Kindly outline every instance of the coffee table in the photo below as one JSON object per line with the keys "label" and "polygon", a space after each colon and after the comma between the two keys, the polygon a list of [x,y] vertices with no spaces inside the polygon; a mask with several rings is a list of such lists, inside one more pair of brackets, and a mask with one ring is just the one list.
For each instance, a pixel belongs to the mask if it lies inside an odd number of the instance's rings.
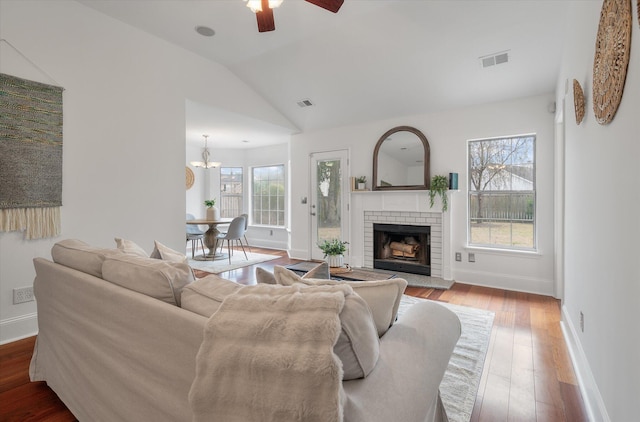
{"label": "coffee table", "polygon": [[[358,268],[345,267],[345,268],[330,268],[331,279],[337,280],[354,281],[371,281],[395,278],[396,274],[390,271]],[[319,265],[322,262],[310,261],[304,261],[296,264],[288,265],[286,268],[298,273],[304,274]]]}

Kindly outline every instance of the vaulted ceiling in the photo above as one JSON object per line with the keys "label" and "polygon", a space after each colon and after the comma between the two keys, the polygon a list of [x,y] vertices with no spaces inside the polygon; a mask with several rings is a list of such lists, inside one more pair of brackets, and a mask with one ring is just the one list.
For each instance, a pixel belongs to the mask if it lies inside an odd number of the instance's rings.
{"label": "vaulted ceiling", "polygon": [[[258,34],[255,17],[242,0],[126,0],[78,0],[79,2],[225,66],[262,96],[300,131],[309,131],[399,116],[433,112],[546,93],[554,91],[563,49],[564,29],[568,0],[430,1],[428,0],[346,0],[338,13],[334,14],[301,0],[286,0],[274,12],[276,31]],[[481,63],[481,57],[508,52],[509,62],[484,68]],[[199,25],[210,27],[216,32],[212,37],[201,36],[193,29]],[[296,103],[308,98],[314,106],[302,108]]]}

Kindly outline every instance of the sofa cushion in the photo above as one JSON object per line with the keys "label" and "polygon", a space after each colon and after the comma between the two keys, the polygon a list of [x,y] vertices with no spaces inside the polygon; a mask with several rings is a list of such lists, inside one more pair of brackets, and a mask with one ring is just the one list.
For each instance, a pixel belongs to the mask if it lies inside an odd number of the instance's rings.
{"label": "sofa cushion", "polygon": [[52,258],[54,262],[97,277],[102,278],[102,266],[106,257],[121,254],[122,252],[116,249],[107,249],[91,247],[85,242],[75,239],[65,239],[54,244],[51,251]]}
{"label": "sofa cushion", "polygon": [[182,289],[181,304],[182,308],[206,317],[210,317],[214,313],[215,313],[225,298],[242,288],[244,286],[213,274],[197,280],[189,284]]}
{"label": "sofa cushion", "polygon": [[[350,289],[345,298],[345,304],[339,316],[341,321],[341,331],[333,350],[342,362],[344,372],[343,379],[348,380],[366,377],[376,365],[379,355],[379,341],[375,324],[368,306],[364,300]],[[226,297],[230,296],[245,286],[233,282],[214,275],[210,275],[194,282],[185,287],[182,292],[182,308],[186,309],[208,318],[216,312]],[[337,286],[326,285],[326,289],[331,290]],[[344,290],[344,285],[337,287]]]}
{"label": "sofa cushion", "polygon": [[118,285],[175,305],[180,306],[181,291],[186,285],[195,280],[190,267],[186,263],[172,262],[126,254],[106,257],[102,267],[102,274],[104,279]]}
{"label": "sofa cushion", "polygon": [[117,249],[121,250],[122,252],[143,257],[147,257],[149,256],[146,251],[134,242],[130,240],[125,239],[116,237],[114,239],[116,243]]}
{"label": "sofa cushion", "polygon": [[[406,280],[398,278],[374,281],[352,281],[346,282],[353,288],[354,292],[361,296],[367,303],[370,309],[374,319],[378,334],[380,337],[392,326],[396,319],[400,301],[407,285]],[[290,285],[294,283],[317,284],[328,284],[345,283],[344,281],[322,280],[318,279],[302,278],[295,273],[281,266],[274,266],[274,274],[277,284]]]}

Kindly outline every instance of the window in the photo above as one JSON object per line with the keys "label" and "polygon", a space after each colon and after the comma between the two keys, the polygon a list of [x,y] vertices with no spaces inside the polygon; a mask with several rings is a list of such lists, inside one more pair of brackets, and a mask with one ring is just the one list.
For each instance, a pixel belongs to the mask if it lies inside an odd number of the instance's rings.
{"label": "window", "polygon": [[221,167],[220,174],[220,183],[221,201],[219,207],[222,218],[232,218],[240,215],[243,211],[243,169],[240,167]]}
{"label": "window", "polygon": [[500,138],[468,141],[469,207],[469,216],[468,239],[470,245],[488,247],[532,250],[536,248],[535,231],[535,134]]}
{"label": "window", "polygon": [[272,165],[274,166],[254,167],[252,170],[252,223],[258,225],[264,225],[284,227],[285,223],[285,176],[284,165]]}

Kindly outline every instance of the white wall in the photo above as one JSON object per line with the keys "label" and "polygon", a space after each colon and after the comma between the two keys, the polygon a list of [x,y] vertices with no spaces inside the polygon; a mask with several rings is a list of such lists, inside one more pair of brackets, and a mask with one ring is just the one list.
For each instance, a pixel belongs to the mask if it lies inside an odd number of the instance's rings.
{"label": "white wall", "polygon": [[[629,421],[638,419],[637,403],[640,396],[640,330],[637,325],[640,302],[640,196],[638,166],[640,155],[640,30],[635,2],[633,8],[631,52],[623,98],[613,122],[603,126],[594,121],[592,73],[595,42],[602,2],[575,2],[569,15],[572,19],[567,26],[569,37],[558,84],[558,103],[565,97],[565,257],[564,268],[565,297],[563,316],[575,364],[582,379],[585,395],[592,407],[593,420]],[[574,78],[580,82],[586,97],[585,117],[581,125],[576,124],[573,106],[572,82]],[[584,333],[580,329],[580,311],[584,316]],[[569,94],[564,95],[567,81]]]}
{"label": "white wall", "polygon": [[[454,279],[460,282],[554,295],[554,275],[553,271],[554,239],[553,215],[554,117],[547,109],[554,100],[553,94],[438,113],[403,117],[310,133],[294,135],[291,143],[292,179],[292,233],[291,256],[303,258],[309,257],[309,205],[301,204],[300,198],[309,196],[309,156],[311,152],[350,148],[351,175],[372,175],[372,162],[373,150],[380,136],[393,127],[407,124],[420,129],[429,140],[431,153],[431,175],[459,172],[459,191],[451,195],[450,213],[452,224],[452,252],[462,252],[466,256],[467,201],[466,197],[467,179],[467,140],[471,139],[528,133],[537,133],[537,221],[538,255],[513,252],[496,252],[474,249],[476,263],[452,261],[452,274]],[[356,216],[351,216],[352,224],[359,224]],[[424,200],[429,201],[425,191]]]}
{"label": "white wall", "polygon": [[54,242],[64,238],[79,238],[95,246],[114,247],[114,235],[129,238],[151,252],[154,238],[177,250],[184,248],[185,181],[185,99],[189,99],[286,127],[288,122],[254,92],[223,67],[69,0],[12,1],[2,0],[0,4],[0,35],[50,76],[45,76],[4,43],[0,43],[0,72],[53,84],[52,78],[64,87],[64,117],[62,234],[59,238],[25,241],[20,233],[0,233],[0,343],[32,334],[36,331],[35,303],[12,305],[12,288],[31,285],[35,276],[32,261],[35,256],[50,257],[50,249]]}

